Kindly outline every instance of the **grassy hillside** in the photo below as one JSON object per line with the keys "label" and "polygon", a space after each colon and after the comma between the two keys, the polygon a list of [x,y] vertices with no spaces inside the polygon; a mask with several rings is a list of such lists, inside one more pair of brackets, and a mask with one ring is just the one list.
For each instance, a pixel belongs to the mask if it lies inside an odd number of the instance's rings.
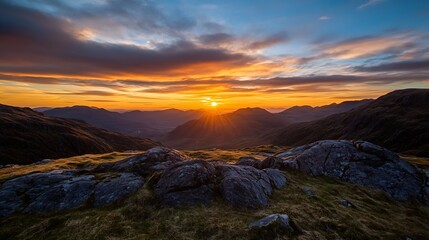
{"label": "grassy hillside", "polygon": [[[97,209],[83,208],[78,210],[49,214],[15,215],[0,220],[0,239],[166,239],[247,239],[251,237],[246,229],[247,223],[272,213],[288,213],[303,231],[294,239],[404,239],[408,237],[415,239],[426,239],[429,235],[429,208],[415,204],[404,204],[393,200],[382,192],[342,182],[326,177],[312,177],[296,172],[286,172],[290,183],[281,190],[275,191],[271,198],[269,207],[261,210],[241,210],[235,209],[219,199],[210,205],[179,208],[161,208],[151,193],[151,187],[148,183],[134,196],[112,206]],[[133,153],[110,153],[112,154],[88,155],[58,160],[44,165],[36,165],[34,170],[30,165],[11,169],[0,169],[0,179],[6,179],[12,174],[21,174],[33,171],[45,171],[58,168],[73,168],[86,167],[108,161],[117,161]],[[261,147],[253,149],[241,149],[237,151],[216,150],[186,151],[190,155],[232,162],[245,155],[259,156],[260,152],[274,152],[280,150],[274,147]],[[341,199],[346,199],[354,204],[356,208],[348,208],[337,203]],[[429,166],[428,159],[409,157],[422,165]],[[304,193],[303,188],[311,188],[317,193],[313,198]]]}
{"label": "grassy hillside", "polygon": [[401,153],[425,157],[429,157],[429,89],[406,89],[391,92],[367,104],[344,113],[335,114],[319,120],[309,122],[293,124],[286,127],[282,130],[273,134],[271,142],[276,145],[298,146],[325,139],[348,139],[346,140],[358,139],[368,141]]}
{"label": "grassy hillside", "polygon": [[118,133],[95,127],[86,123],[81,121],[50,117],[45,116],[28,108],[21,108],[3,105],[0,104],[0,164],[28,164],[48,158],[57,158],[73,156],[91,153],[103,153],[115,151],[137,150],[144,150],[161,145],[148,139],[126,136]]}

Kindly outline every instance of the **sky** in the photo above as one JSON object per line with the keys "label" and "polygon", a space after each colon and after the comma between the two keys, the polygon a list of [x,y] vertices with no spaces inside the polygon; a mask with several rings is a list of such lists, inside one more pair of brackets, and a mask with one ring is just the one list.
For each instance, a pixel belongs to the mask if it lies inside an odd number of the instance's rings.
{"label": "sky", "polygon": [[55,107],[77,105],[95,106],[110,109],[162,109],[171,108],[186,109],[215,108],[230,110],[245,107],[261,107],[275,111],[298,105],[318,106],[338,102],[377,97],[393,90],[407,88],[429,88],[429,1],[377,0],[304,0],[248,1],[162,0],[156,1],[134,0],[0,0],[0,103],[17,106],[42,107]]}

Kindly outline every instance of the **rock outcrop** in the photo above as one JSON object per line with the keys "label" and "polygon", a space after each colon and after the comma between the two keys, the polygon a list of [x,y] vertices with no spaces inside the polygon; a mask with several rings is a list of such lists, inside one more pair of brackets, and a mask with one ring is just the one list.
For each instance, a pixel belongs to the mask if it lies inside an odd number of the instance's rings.
{"label": "rock outcrop", "polygon": [[182,162],[174,165],[163,172],[159,180],[156,184],[154,190],[156,196],[160,199],[162,204],[170,206],[180,206],[191,205],[199,203],[208,203],[214,198],[214,181],[215,169],[213,165],[206,161],[200,160],[192,160],[190,161]]}
{"label": "rock outcrop", "polygon": [[76,208],[86,205],[103,206],[119,200],[137,191],[143,184],[143,178],[139,176],[129,173],[120,174],[111,176],[107,179],[101,180],[97,180],[93,174],[82,174],[78,171],[66,171],[56,170],[51,172],[30,174],[12,179],[5,182],[0,186],[0,216],[6,216],[18,211],[27,213],[34,212],[50,212]]}
{"label": "rock outcrop", "polygon": [[152,184],[154,192],[161,205],[174,207],[208,203],[218,196],[237,207],[252,208],[259,208],[267,206],[269,197],[274,189],[283,187],[287,182],[286,177],[278,169],[267,169],[261,170],[250,166],[232,165],[214,161],[195,160],[173,149],[162,147],[155,147],[141,154],[113,163],[102,164],[93,169],[85,169],[64,171],[58,170],[42,173],[35,173],[14,178],[6,181],[0,185],[0,216],[6,216],[16,212],[51,212],[87,206],[99,207],[111,204],[136,192],[144,185],[144,178],[152,179],[148,182]]}
{"label": "rock outcrop", "polygon": [[414,166],[401,158],[396,154],[388,150],[374,144],[363,141],[329,140],[325,140],[294,148],[270,158],[268,167],[271,167],[283,169],[292,168],[314,176],[324,175],[361,185],[368,186],[382,190],[388,193],[394,198],[401,201],[413,200],[422,202],[427,196],[423,188],[424,180],[421,172]]}
{"label": "rock outcrop", "polygon": [[187,156],[176,150],[164,147],[157,147],[150,149],[144,153],[133,156],[117,162],[112,164],[112,163],[103,164],[98,167],[98,171],[109,171],[111,170],[121,172],[131,172],[139,174],[143,176],[147,176],[152,174],[156,172],[162,171],[166,169],[174,164],[187,160],[191,160],[191,158]]}

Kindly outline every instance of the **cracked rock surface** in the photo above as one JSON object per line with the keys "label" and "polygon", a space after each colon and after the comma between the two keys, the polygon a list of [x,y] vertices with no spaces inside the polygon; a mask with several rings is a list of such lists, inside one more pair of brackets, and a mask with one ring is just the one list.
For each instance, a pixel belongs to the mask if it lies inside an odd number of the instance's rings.
{"label": "cracked rock surface", "polygon": [[76,170],[68,171],[55,170],[50,172],[30,174],[14,178],[3,183],[0,187],[0,216],[6,216],[21,211],[25,213],[38,212],[50,212],[76,208],[86,205],[90,205],[101,206],[112,203],[121,199],[138,190],[143,184],[143,178],[134,174],[126,173],[110,176],[110,178],[99,181],[91,174],[81,174]]}
{"label": "cracked rock surface", "polygon": [[276,160],[271,162],[270,167],[281,168],[293,168],[308,174],[315,176],[323,175],[362,185],[376,188],[384,191],[388,193],[394,198],[401,201],[415,200],[422,202],[427,198],[427,194],[424,190],[424,181],[422,172],[411,164],[401,158],[396,154],[386,149],[374,144],[363,141],[329,140],[323,140],[308,145],[297,147],[276,155]]}

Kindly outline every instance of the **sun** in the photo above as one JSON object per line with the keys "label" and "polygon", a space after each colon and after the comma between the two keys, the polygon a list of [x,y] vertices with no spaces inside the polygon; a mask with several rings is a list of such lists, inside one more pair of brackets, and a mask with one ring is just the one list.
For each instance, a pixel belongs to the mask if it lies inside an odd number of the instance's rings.
{"label": "sun", "polygon": [[215,107],[219,104],[216,102],[211,102],[211,106],[214,107]]}

